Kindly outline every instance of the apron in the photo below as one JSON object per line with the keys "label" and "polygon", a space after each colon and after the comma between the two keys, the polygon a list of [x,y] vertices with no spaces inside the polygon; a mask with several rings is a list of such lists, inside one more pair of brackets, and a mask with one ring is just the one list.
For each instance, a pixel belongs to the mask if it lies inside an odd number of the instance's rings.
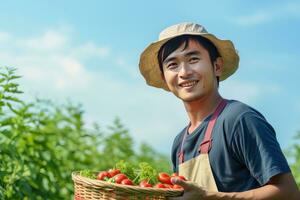
{"label": "apron", "polygon": [[217,192],[218,190],[214,179],[209,160],[208,154],[212,146],[212,131],[216,121],[219,115],[226,105],[228,103],[223,99],[219,104],[213,114],[208,124],[205,134],[204,138],[199,147],[199,152],[200,154],[196,157],[184,162],[184,152],[183,147],[187,133],[188,127],[182,141],[179,155],[179,174],[184,176],[190,181],[197,183],[199,186],[204,188],[209,191],[213,191]]}

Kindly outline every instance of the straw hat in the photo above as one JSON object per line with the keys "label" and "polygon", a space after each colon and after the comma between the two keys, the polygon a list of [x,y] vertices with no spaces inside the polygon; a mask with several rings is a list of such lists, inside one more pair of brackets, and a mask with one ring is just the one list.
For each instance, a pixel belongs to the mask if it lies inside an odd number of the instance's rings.
{"label": "straw hat", "polygon": [[219,39],[212,34],[208,33],[202,25],[197,24],[193,23],[186,22],[171,26],[162,31],[159,36],[159,40],[155,42],[150,44],[142,53],[140,57],[139,68],[141,73],[144,77],[148,85],[156,87],[165,89],[166,91],[170,91],[168,87],[162,78],[158,60],[158,53],[160,49],[166,42],[175,37],[183,35],[199,35],[208,39],[215,45],[223,59],[223,65],[220,77],[220,81],[224,80],[234,73],[237,70],[239,62],[239,57],[235,48],[233,44],[230,40],[223,40]]}

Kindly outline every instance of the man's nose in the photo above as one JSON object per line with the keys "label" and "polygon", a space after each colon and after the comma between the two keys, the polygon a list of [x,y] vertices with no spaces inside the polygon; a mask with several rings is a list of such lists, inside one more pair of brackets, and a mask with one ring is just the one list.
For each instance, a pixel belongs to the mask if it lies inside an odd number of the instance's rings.
{"label": "man's nose", "polygon": [[183,78],[187,77],[191,75],[192,71],[188,63],[183,62],[180,64],[180,68],[179,75],[182,79]]}

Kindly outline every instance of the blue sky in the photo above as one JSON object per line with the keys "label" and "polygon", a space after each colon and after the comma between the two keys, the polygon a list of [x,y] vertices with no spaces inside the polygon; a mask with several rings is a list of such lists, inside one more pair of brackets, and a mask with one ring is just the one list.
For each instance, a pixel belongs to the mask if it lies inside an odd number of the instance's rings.
{"label": "blue sky", "polygon": [[207,30],[220,38],[232,40],[240,54],[240,67],[234,75],[220,84],[220,92],[225,98],[240,100],[259,110],[276,129],[278,141],[285,150],[294,142],[293,136],[300,127],[300,97],[299,93],[300,79],[300,39],[300,1],[244,1],[230,0],[218,1],[214,0],[208,1],[191,0],[187,1],[115,1],[47,1],[27,1],[2,1],[0,16],[0,66],[18,67],[18,73],[24,76],[21,81],[25,99],[30,99],[36,96],[54,100],[59,103],[64,103],[67,98],[82,104],[85,111],[84,117],[87,125],[96,122],[103,126],[109,125],[117,115],[137,142],[146,141],[160,152],[169,154],[173,138],[188,122],[182,103],[171,94],[160,89],[152,88],[146,85],[138,70],[139,55],[148,44],[156,40],[160,31],[170,25],[187,21],[197,22],[205,26]]}

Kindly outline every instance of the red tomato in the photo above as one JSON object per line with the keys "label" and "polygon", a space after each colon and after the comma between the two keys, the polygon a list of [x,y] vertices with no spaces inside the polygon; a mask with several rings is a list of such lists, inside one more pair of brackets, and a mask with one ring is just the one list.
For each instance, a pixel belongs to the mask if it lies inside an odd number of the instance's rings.
{"label": "red tomato", "polygon": [[159,181],[163,183],[170,184],[172,184],[170,179],[171,179],[170,175],[164,172],[160,172],[162,173],[159,173],[158,178]]}
{"label": "red tomato", "polygon": [[168,184],[164,184],[165,187],[169,189],[170,187],[172,190],[173,186],[174,185]]}
{"label": "red tomato", "polygon": [[79,196],[75,196],[75,200],[84,200]]}
{"label": "red tomato", "polygon": [[181,180],[186,181],[186,178],[184,176],[178,175],[180,176],[173,176],[170,178],[176,178]]}
{"label": "red tomato", "polygon": [[111,177],[113,177],[118,174],[121,173],[119,169],[109,169],[108,173],[109,173]]}
{"label": "red tomato", "polygon": [[176,178],[186,181],[187,180],[184,176],[180,175],[177,174],[179,173],[172,173],[171,178],[175,177]]}
{"label": "red tomato", "polygon": [[178,175],[178,173],[172,173],[171,177],[179,176]]}
{"label": "red tomato", "polygon": [[178,185],[174,184],[176,185],[173,185],[173,189],[183,189],[182,186]]}
{"label": "red tomato", "polygon": [[120,183],[123,181],[121,180],[127,179],[127,176],[124,174],[121,173],[114,176],[114,178],[115,183],[121,184]]}
{"label": "red tomato", "polygon": [[110,174],[106,171],[101,171],[103,172],[99,172],[97,176],[97,179],[100,180],[104,180],[106,178],[111,178]]}
{"label": "red tomato", "polygon": [[184,181],[186,181],[186,178],[183,176],[173,176],[172,178],[171,176],[171,181],[173,185],[175,180],[173,179],[178,179]]}
{"label": "red tomato", "polygon": [[185,181],[187,180],[184,176],[180,175],[179,174],[178,178]]}
{"label": "red tomato", "polygon": [[125,178],[127,179],[123,179],[121,182],[121,184],[126,185],[133,185],[133,182],[129,179]]}
{"label": "red tomato", "polygon": [[153,187],[158,188],[166,188],[166,186],[162,183],[158,183]]}
{"label": "red tomato", "polygon": [[141,186],[139,187],[152,187],[152,185],[146,180],[142,180],[144,181],[141,181],[139,185]]}

